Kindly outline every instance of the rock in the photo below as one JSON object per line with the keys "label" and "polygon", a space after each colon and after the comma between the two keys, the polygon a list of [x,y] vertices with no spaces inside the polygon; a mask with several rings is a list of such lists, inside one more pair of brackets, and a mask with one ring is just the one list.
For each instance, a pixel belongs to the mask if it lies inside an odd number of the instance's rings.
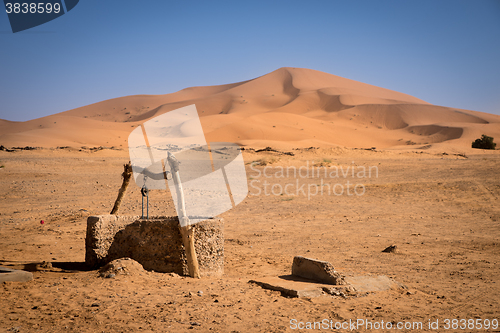
{"label": "rock", "polygon": [[117,275],[126,275],[137,276],[141,274],[146,272],[141,264],[134,260],[129,258],[123,258],[114,260],[107,264],[99,270],[101,277],[108,278],[113,278]]}
{"label": "rock", "polygon": [[333,296],[338,296],[345,297],[345,293],[343,291],[336,288],[333,288],[323,287],[322,290],[329,294]]}
{"label": "rock", "polygon": [[387,253],[396,253],[397,251],[397,246],[395,245],[391,245],[389,246],[382,251],[382,252]]}
{"label": "rock", "polygon": [[[85,260],[87,265],[94,268],[100,267],[116,259],[127,257],[133,259],[142,265],[145,270],[152,270],[163,273],[175,273],[181,275],[188,275],[186,257],[179,228],[179,223],[177,217],[166,217],[152,218],[148,220],[142,220],[137,216],[100,215],[88,217],[87,222],[86,249]],[[213,219],[194,224],[195,246],[201,276],[210,276],[219,277],[223,275],[224,251],[223,220],[219,219]]]}
{"label": "rock", "polygon": [[293,261],[292,270],[292,275],[293,275],[323,283],[335,285],[345,285],[344,277],[338,272],[336,272],[334,268],[329,262],[312,259],[299,256],[295,256]]}
{"label": "rock", "polygon": [[174,278],[180,278],[180,275],[175,273],[166,273],[166,275],[171,277]]}
{"label": "rock", "polygon": [[52,269],[53,267],[51,263],[52,262],[48,262],[44,261],[40,264],[40,268],[47,269]]}
{"label": "rock", "polygon": [[345,286],[341,287],[323,287],[322,290],[329,294],[333,296],[339,296],[345,298],[349,296],[357,296],[357,292],[355,290],[352,286]]}

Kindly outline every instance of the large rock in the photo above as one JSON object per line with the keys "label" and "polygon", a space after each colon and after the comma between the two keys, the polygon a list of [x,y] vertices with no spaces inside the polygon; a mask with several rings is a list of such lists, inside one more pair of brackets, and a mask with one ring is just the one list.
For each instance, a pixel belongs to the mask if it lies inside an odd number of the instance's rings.
{"label": "large rock", "polygon": [[[126,257],[131,258],[143,265],[144,269],[160,272],[172,272],[183,275],[188,275],[188,269],[177,217],[161,217],[142,220],[137,216],[100,215],[87,217],[86,253],[85,260],[88,265],[95,268],[100,267],[113,260]],[[201,276],[219,276],[223,275],[224,249],[223,224],[222,219],[213,219],[194,224],[195,247],[198,259]]]}
{"label": "large rock", "polygon": [[299,256],[295,256],[293,261],[292,270],[292,275],[298,276],[304,278],[309,279],[323,283],[335,285],[342,285],[346,284],[343,277],[340,273],[336,272],[333,266],[329,262],[316,260],[303,257]]}

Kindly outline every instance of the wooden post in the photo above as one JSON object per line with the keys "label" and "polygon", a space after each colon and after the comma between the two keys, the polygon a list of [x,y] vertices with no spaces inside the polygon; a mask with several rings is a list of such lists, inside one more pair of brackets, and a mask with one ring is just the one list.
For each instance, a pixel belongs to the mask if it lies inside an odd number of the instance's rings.
{"label": "wooden post", "polygon": [[197,259],[197,256],[194,243],[194,228],[189,225],[183,227],[179,226],[183,241],[183,243],[186,253],[186,257],[190,276],[194,278],[200,278],[199,267]]}
{"label": "wooden post", "polygon": [[116,200],[112,210],[110,214],[117,214],[123,198],[127,188],[129,184],[132,173],[132,168],[130,160],[127,164],[124,164],[124,170],[122,174],[123,180],[122,185],[119,191],[118,196]]}
{"label": "wooden post", "polygon": [[179,162],[174,155],[169,152],[168,155],[167,160],[170,166],[173,177],[173,179],[176,189],[178,202],[177,206],[178,210],[178,217],[180,225],[179,225],[184,247],[185,249],[189,273],[192,278],[200,278],[199,267],[194,242],[194,230],[190,223],[185,207],[185,202],[183,190],[179,172]]}

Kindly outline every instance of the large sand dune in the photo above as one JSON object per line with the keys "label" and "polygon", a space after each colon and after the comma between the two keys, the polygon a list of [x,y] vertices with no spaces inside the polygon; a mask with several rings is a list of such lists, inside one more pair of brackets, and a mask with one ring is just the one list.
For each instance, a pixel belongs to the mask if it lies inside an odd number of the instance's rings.
{"label": "large sand dune", "polygon": [[297,68],[281,68],[273,72],[252,80],[226,85],[188,88],[175,93],[162,95],[138,95],[112,99],[53,115],[24,122],[13,122],[0,120],[0,144],[6,146],[31,146],[44,147],[67,146],[112,146],[126,148],[128,135],[132,129],[148,119],[183,106],[195,104],[202,121],[202,125],[209,141],[229,141],[252,147],[278,146],[290,148],[294,147],[338,145],[348,147],[402,148],[468,150],[473,140],[484,134],[500,138],[500,116],[433,105],[412,96],[313,70]]}

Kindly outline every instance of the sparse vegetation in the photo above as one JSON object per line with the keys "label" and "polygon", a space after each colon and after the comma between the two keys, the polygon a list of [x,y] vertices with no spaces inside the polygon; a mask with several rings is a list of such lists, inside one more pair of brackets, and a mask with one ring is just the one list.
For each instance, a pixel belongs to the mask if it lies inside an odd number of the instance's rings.
{"label": "sparse vegetation", "polygon": [[279,161],[279,158],[261,158],[261,159],[251,162],[252,165],[260,166],[264,166],[269,165],[275,163]]}
{"label": "sparse vegetation", "polygon": [[332,162],[332,160],[327,158],[323,158],[322,161],[316,162],[312,165],[315,167],[325,167],[329,166]]}
{"label": "sparse vegetation", "polygon": [[492,137],[486,136],[488,135],[483,134],[481,138],[477,139],[473,142],[472,143],[472,148],[483,149],[492,149],[494,150],[496,146],[496,143],[492,142],[494,141],[494,138]]}

